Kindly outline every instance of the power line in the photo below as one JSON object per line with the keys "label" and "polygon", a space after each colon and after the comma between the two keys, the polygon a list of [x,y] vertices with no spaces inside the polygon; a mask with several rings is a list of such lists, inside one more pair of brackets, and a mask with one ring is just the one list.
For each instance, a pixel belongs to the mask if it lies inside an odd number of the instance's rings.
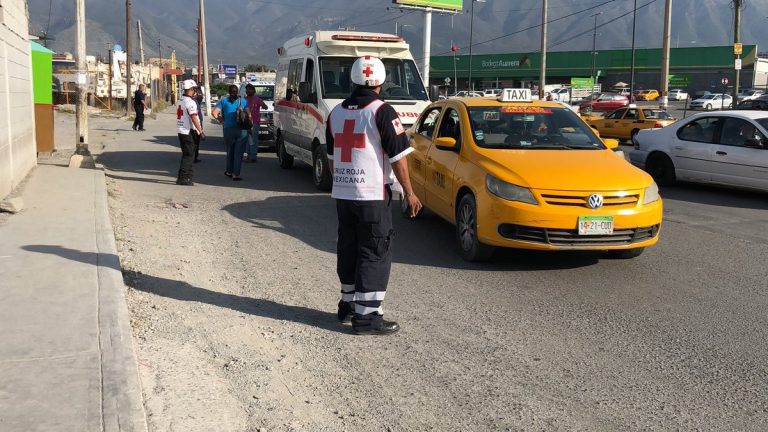
{"label": "power line", "polygon": [[[480,42],[474,43],[472,45],[473,47],[491,42],[511,36],[519,34],[542,26],[542,24],[541,23],[519,30],[497,37]],[[589,7],[573,13],[564,16],[547,21],[547,25],[548,24],[568,18],[573,16],[578,15],[603,6],[618,0],[608,0],[597,5]],[[441,55],[453,53],[450,50],[448,51],[436,54],[434,55]],[[414,60],[423,60],[423,58],[419,59]]]}

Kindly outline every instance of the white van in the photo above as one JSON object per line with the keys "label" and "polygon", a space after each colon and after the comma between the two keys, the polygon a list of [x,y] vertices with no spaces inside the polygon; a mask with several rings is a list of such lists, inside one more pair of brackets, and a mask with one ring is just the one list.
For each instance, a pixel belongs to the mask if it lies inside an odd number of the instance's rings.
{"label": "white van", "polygon": [[278,65],[276,77],[274,122],[276,138],[276,150],[281,168],[292,168],[295,158],[313,166],[313,177],[316,187],[321,190],[330,190],[333,181],[328,170],[325,132],[327,119],[331,110],[349,96],[353,88],[349,76],[352,65],[357,58],[368,55],[380,57],[385,66],[387,74],[381,95],[397,111],[402,123],[406,128],[411,126],[430,101],[422,79],[406,42],[400,37],[388,34],[344,31],[317,31],[291,39],[278,49]]}

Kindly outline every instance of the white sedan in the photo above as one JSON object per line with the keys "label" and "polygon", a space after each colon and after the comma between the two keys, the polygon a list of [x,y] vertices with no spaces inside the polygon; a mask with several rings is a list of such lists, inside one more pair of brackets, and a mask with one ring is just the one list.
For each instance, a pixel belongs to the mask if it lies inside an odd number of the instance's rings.
{"label": "white sedan", "polygon": [[687,100],[689,97],[688,93],[683,90],[679,89],[673,89],[668,92],[668,99],[676,101]]}
{"label": "white sedan", "polygon": [[768,116],[768,111],[740,111],[736,110],[696,114],[661,129],[647,129],[639,131],[633,138],[634,149],[630,154],[631,163],[649,173],[660,186],[672,185],[676,180],[725,185],[735,187],[768,191]]}
{"label": "white sedan", "polygon": [[691,109],[702,108],[706,110],[729,108],[732,108],[732,97],[727,94],[723,94],[719,93],[715,94],[709,93],[711,94],[706,94],[690,102],[689,108]]}

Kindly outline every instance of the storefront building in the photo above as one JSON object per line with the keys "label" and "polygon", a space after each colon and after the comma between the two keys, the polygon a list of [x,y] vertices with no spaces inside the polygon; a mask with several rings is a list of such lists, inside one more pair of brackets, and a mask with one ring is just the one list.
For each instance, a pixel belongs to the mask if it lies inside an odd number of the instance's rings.
{"label": "storefront building", "polygon": [[[681,80],[677,83],[688,83],[681,86],[690,92],[709,90],[722,90],[721,79],[727,77],[731,86],[734,79],[734,58],[732,46],[673,48],[670,54],[670,74]],[[541,53],[522,53],[472,55],[472,81],[475,89],[514,87],[525,87],[534,88],[538,86]],[[593,73],[592,51],[547,52],[546,84],[570,84],[571,78],[589,78]],[[446,86],[448,78],[447,90],[451,94],[454,90],[468,90],[469,55],[433,56],[430,61],[430,85]],[[598,77],[597,82],[606,89],[619,82],[630,83],[632,49],[599,50],[595,57],[594,70]],[[635,49],[635,89],[660,89],[662,49]],[[759,58],[757,45],[744,45],[742,55],[741,88],[765,88],[768,84],[768,58]]]}

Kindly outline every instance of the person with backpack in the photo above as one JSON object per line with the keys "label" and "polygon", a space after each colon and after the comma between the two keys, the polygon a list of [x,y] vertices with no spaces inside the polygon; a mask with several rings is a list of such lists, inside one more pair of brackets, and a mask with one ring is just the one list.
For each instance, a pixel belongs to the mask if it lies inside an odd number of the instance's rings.
{"label": "person with backpack", "polygon": [[248,129],[253,126],[246,128],[238,122],[238,117],[244,112],[247,116],[248,108],[247,101],[243,98],[238,97],[238,88],[235,84],[228,86],[228,92],[229,96],[221,99],[211,113],[213,117],[223,124],[223,132],[226,149],[226,167],[225,176],[230,177],[235,181],[242,181],[241,173],[242,161],[242,157],[248,138]]}

